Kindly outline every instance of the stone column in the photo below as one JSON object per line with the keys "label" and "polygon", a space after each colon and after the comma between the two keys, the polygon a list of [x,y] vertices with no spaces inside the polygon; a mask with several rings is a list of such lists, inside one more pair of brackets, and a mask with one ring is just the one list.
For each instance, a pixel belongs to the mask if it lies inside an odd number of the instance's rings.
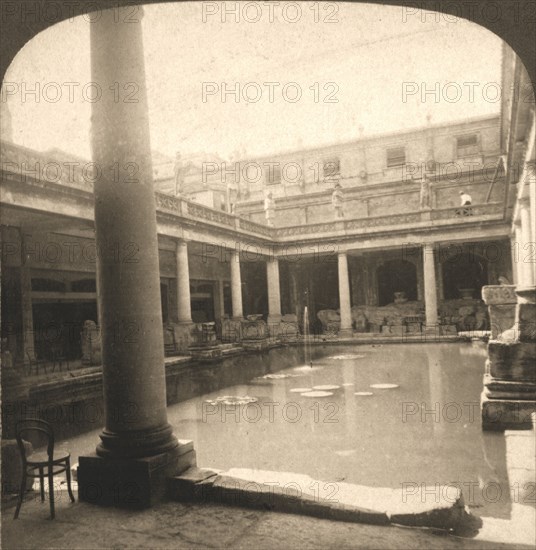
{"label": "stone column", "polygon": [[351,303],[348,268],[347,253],[338,253],[338,271],[339,293],[339,300],[341,324],[340,325],[339,336],[352,336],[353,334],[352,328],[351,307]]}
{"label": "stone column", "polygon": [[279,266],[279,262],[277,258],[271,258],[266,262],[267,276],[268,304],[268,319],[267,319],[270,336],[275,336],[279,335],[279,329],[282,317],[281,312],[280,279]]}
{"label": "stone column", "polygon": [[26,257],[23,256],[20,271],[20,283],[22,318],[22,337],[23,361],[25,365],[36,359],[35,350],[35,336],[33,320],[33,313],[31,279],[31,273],[30,269],[26,264]]}
{"label": "stone column", "polygon": [[[156,220],[141,22],[142,12],[138,10],[135,22],[127,17],[127,7],[101,11],[101,16],[91,25],[90,38],[92,80],[103,91],[101,99],[92,103],[91,132],[93,160],[100,170],[94,187],[96,244],[99,251],[97,262],[101,321],[105,426],[95,455],[80,457],[78,470],[79,496],[81,500],[101,504],[147,507],[164,496],[166,476],[173,475],[195,463],[191,441],[180,446],[167,421],[165,371]],[[137,83],[136,102],[116,101],[110,90],[119,82],[120,88],[131,82]]]}
{"label": "stone column", "polygon": [[233,250],[231,257],[231,275],[232,309],[232,315],[234,320],[243,320],[242,290],[240,264],[240,260],[239,251]]}
{"label": "stone column", "polygon": [[512,273],[512,284],[517,285],[519,280],[518,267],[518,255],[517,239],[518,233],[516,230],[514,225],[513,231],[510,237],[510,249],[511,253]]}
{"label": "stone column", "polygon": [[532,233],[531,224],[531,220],[528,199],[526,199],[521,201],[520,206],[520,233],[521,239],[519,243],[519,256],[518,261],[520,266],[521,278],[521,287],[530,287],[534,286],[535,282],[533,279],[533,246],[531,246]]}
{"label": "stone column", "polygon": [[277,258],[272,258],[266,262],[267,274],[268,300],[268,306],[269,312],[268,319],[272,322],[279,322],[281,319],[281,308],[280,285],[279,263]]}
{"label": "stone column", "polygon": [[436,277],[435,264],[434,247],[433,243],[426,243],[423,248],[423,261],[424,283],[425,304],[426,326],[426,331],[436,331],[438,322],[437,306],[437,294]]}
{"label": "stone column", "polygon": [[183,240],[179,240],[176,244],[176,272],[177,314],[179,323],[192,323],[191,310],[190,281],[189,272],[189,266],[187,242]]}

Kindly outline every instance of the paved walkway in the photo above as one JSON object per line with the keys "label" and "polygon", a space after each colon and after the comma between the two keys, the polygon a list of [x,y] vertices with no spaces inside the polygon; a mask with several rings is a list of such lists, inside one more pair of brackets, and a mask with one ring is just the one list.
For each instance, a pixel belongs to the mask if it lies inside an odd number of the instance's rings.
{"label": "paved walkway", "polygon": [[145,511],[130,511],[112,508],[102,508],[81,502],[70,503],[64,491],[57,496],[56,520],[48,520],[48,502],[41,503],[37,494],[24,503],[18,520],[12,520],[14,509],[12,505],[2,512],[2,549],[18,549],[155,548],[169,548],[188,549],[192,548],[261,549],[292,548],[301,549],[356,548],[379,549],[474,549],[482,550],[527,549],[532,547],[455,537],[439,531],[391,526],[379,526],[338,522],[296,515],[246,509],[216,504],[186,504],[168,501]]}

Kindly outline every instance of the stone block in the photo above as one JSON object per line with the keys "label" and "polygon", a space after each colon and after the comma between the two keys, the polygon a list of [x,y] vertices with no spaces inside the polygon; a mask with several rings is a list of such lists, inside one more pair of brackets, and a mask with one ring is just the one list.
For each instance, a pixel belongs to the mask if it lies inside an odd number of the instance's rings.
{"label": "stone block", "polygon": [[483,391],[481,398],[482,429],[492,431],[502,431],[506,429],[533,429],[533,415],[536,414],[536,401],[527,400],[505,399],[490,399]]}
{"label": "stone block", "polygon": [[170,451],[150,457],[130,459],[101,457],[95,454],[87,456],[80,456],[77,475],[80,500],[88,503],[138,509],[146,508],[162,500],[166,496],[168,487],[167,479],[183,472],[196,465],[195,452],[190,442],[179,442],[179,446]]}
{"label": "stone block", "polygon": [[536,380],[536,344],[527,342],[504,342],[496,340],[491,340],[488,345],[489,362],[488,367],[489,372],[495,379],[518,380]]}

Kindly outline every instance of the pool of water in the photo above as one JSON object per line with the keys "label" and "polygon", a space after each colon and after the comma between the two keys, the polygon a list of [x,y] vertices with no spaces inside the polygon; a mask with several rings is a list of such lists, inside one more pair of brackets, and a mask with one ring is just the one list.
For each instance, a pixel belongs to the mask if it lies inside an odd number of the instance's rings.
{"label": "pool of water", "polygon": [[[485,345],[476,342],[463,344],[426,344],[338,346],[313,347],[313,368],[296,361],[294,366],[277,371],[277,362],[285,356],[285,349],[276,349],[263,356],[250,356],[251,361],[270,361],[272,375],[256,377],[244,384],[232,386],[168,407],[168,419],[179,439],[193,439],[199,466],[223,469],[239,467],[302,473],[317,479],[335,483],[341,481],[371,486],[414,489],[424,484],[431,486],[449,483],[460,483],[467,503],[476,514],[508,518],[511,506],[506,467],[504,434],[483,432],[481,428],[479,406],[486,355]],[[98,438],[98,430],[60,443],[75,455],[93,451]],[[217,400],[224,397],[250,397],[242,404]],[[319,391],[329,395],[306,395],[307,390]],[[390,388],[377,388],[375,384],[389,384]]]}

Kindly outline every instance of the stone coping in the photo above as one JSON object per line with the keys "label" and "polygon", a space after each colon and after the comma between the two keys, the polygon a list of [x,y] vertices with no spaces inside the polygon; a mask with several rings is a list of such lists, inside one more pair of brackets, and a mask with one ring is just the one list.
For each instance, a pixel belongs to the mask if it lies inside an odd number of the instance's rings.
{"label": "stone coping", "polygon": [[169,494],[172,499],[181,501],[212,502],[232,504],[245,507],[266,509],[279,512],[295,513],[341,521],[382,525],[396,524],[414,527],[426,527],[454,531],[464,529],[468,523],[479,521],[466,512],[461,489],[456,486],[396,488],[370,487],[341,482],[329,482],[316,480],[304,474],[235,468],[223,472],[210,469],[193,468],[169,480]]}

